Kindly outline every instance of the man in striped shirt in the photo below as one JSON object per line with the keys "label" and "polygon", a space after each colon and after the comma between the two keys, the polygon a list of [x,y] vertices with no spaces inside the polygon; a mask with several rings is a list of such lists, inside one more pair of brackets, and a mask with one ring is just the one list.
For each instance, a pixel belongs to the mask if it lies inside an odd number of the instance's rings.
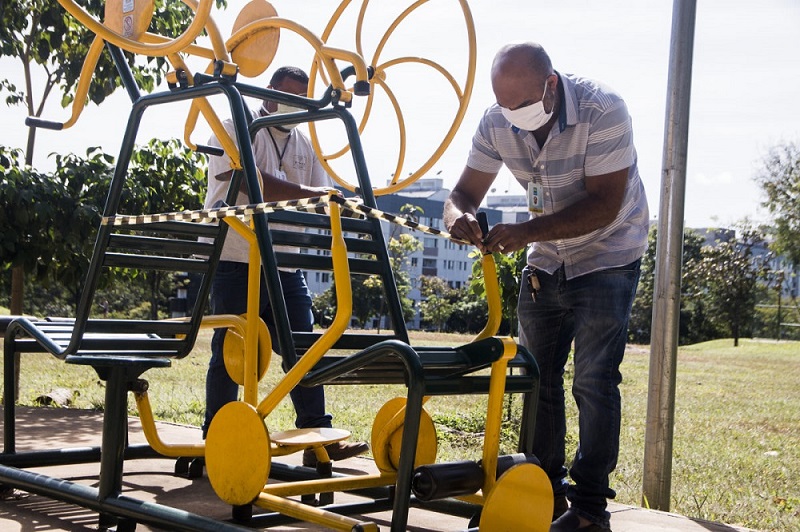
{"label": "man in striped shirt", "polygon": [[[533,433],[522,437],[533,441],[534,451],[553,484],[555,507],[551,531],[609,531],[611,523],[606,501],[616,495],[608,484],[618,456],[621,409],[619,368],[625,349],[629,316],[639,277],[640,259],[646,248],[649,216],[645,193],[638,171],[630,117],[622,97],[596,81],[554,71],[546,51],[536,42],[505,45],[496,55],[490,72],[496,103],[487,109],[475,134],[465,169],[444,207],[445,225],[454,237],[469,240],[484,252],[511,253],[530,246],[519,298],[520,342],[534,354],[542,374],[537,419]],[[496,225],[484,236],[474,215],[504,164],[527,192],[530,219],[521,223]],[[572,391],[579,409],[579,446],[568,470],[565,453],[566,424],[563,373],[574,341],[574,379]]]}

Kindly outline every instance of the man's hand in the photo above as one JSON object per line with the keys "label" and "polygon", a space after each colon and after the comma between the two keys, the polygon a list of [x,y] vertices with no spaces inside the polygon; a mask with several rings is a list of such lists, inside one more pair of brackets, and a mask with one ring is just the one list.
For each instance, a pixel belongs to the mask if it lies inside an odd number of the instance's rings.
{"label": "man's hand", "polygon": [[483,198],[484,198],[496,176],[494,173],[486,173],[465,167],[455,187],[446,201],[444,206],[443,219],[445,226],[453,237],[469,242],[478,247],[483,254],[489,252],[483,245],[484,235],[475,215]]}
{"label": "man's hand", "polygon": [[319,186],[315,187],[305,187],[309,192],[313,196],[323,196],[328,195],[332,193],[337,195],[341,195],[339,191],[333,187],[329,186]]}
{"label": "man's hand", "polygon": [[490,230],[483,243],[483,246],[487,252],[498,252],[508,254],[517,251],[526,247],[530,242],[526,223],[514,224],[501,224],[496,225]]}
{"label": "man's hand", "polygon": [[478,247],[483,252],[487,251],[483,245],[483,234],[477,219],[471,213],[465,213],[455,220],[449,229],[451,236],[455,238],[469,242]]}

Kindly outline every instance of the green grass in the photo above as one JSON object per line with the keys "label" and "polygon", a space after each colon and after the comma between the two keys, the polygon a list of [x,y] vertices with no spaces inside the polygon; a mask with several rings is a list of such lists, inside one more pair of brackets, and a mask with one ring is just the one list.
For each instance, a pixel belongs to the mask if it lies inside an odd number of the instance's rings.
{"label": "green grass", "polygon": [[[800,343],[744,340],[734,349],[731,340],[721,340],[680,348],[677,371],[671,511],[691,517],[718,521],[763,530],[800,530],[800,376]],[[630,345],[623,366],[623,420],[619,464],[611,480],[619,503],[641,505],[643,456],[648,382],[649,348]],[[150,382],[150,397],[156,418],[199,426],[204,412],[204,376],[208,358],[210,333],[203,331],[193,353],[166,370],[151,370],[143,376]],[[455,397],[435,397],[425,406],[435,421],[439,438],[439,461],[480,458],[485,396]],[[79,366],[71,366],[46,355],[23,355],[19,402],[32,405],[37,396],[60,387],[79,391],[74,408],[102,408],[103,384],[92,370]],[[379,408],[390,398],[405,395],[404,386],[329,386],[326,390],[329,411],[333,414],[335,426],[351,430],[355,439],[369,441],[372,421]],[[505,404],[501,452],[514,452],[521,408],[519,397]],[[293,428],[294,414],[289,399],[284,399],[266,421],[271,431]],[[443,334],[417,333],[413,341],[417,345],[457,345],[470,337]],[[283,376],[277,358],[260,384],[259,399]],[[568,455],[574,453],[576,442],[576,409],[570,408]]]}

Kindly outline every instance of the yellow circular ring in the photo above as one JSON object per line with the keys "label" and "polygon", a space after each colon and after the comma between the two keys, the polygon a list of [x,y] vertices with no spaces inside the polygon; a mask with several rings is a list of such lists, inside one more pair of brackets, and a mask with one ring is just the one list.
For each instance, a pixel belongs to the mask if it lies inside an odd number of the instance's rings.
{"label": "yellow circular ring", "polygon": [[[466,48],[468,57],[466,75],[462,87],[447,70],[437,63],[428,59],[416,57],[403,57],[380,63],[380,57],[384,47],[397,27],[414,11],[427,0],[417,0],[398,16],[387,30],[379,43],[369,64],[373,67],[375,74],[370,80],[370,93],[368,97],[364,114],[358,126],[359,133],[363,133],[374,101],[376,87],[382,87],[394,108],[400,134],[400,145],[396,168],[391,183],[385,187],[373,187],[373,194],[377,196],[395,193],[414,183],[431,169],[441,157],[454,138],[466,113],[473,89],[476,67],[477,52],[476,35],[473,18],[467,0],[457,0],[461,8],[466,26],[468,42]],[[406,177],[401,179],[406,150],[405,125],[403,115],[396,98],[386,82],[386,68],[403,63],[418,63],[431,68],[440,73],[451,85],[459,104],[452,123],[440,144],[426,161]],[[340,185],[351,191],[355,191],[357,186],[340,177],[328,162],[344,155],[349,151],[349,144],[332,154],[323,153],[314,123],[310,122],[309,127],[312,143],[326,172]],[[321,37],[323,41],[327,41],[350,1],[344,0],[331,18]],[[362,44],[362,33],[368,0],[363,0],[356,27],[357,52],[364,58]],[[318,61],[311,67],[309,88],[313,89],[318,69],[322,78],[326,82]]]}

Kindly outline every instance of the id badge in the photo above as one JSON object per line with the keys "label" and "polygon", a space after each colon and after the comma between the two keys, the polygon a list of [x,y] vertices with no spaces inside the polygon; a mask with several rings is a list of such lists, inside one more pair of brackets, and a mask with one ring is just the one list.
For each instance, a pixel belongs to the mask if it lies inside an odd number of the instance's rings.
{"label": "id badge", "polygon": [[531,213],[539,214],[543,213],[543,185],[529,181],[528,185],[527,194],[528,208]]}
{"label": "id badge", "polygon": [[277,178],[283,181],[287,181],[287,174],[282,170],[276,170],[274,174]]}

